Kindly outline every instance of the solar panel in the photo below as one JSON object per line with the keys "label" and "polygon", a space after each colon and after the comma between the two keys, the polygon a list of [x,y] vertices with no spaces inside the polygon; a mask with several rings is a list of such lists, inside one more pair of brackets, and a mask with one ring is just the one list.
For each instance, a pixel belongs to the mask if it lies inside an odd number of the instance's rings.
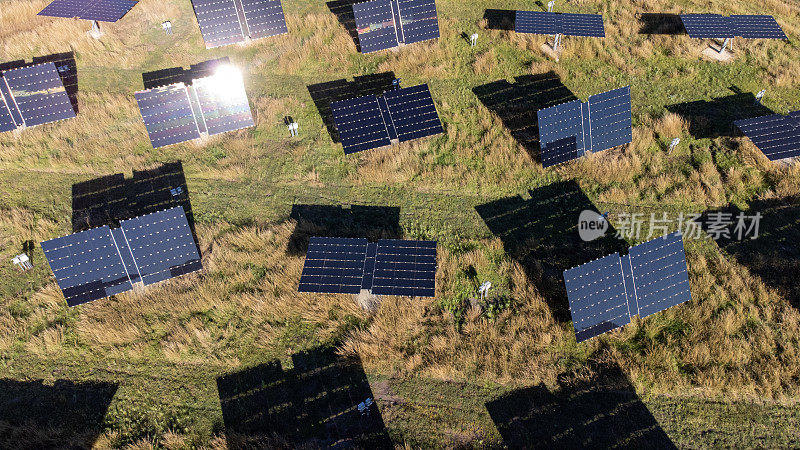
{"label": "solar panel", "polygon": [[635,294],[639,309],[638,314],[643,318],[677,305],[691,300],[691,295],[682,235],[678,232],[632,247],[629,253],[630,263],[632,268]]}
{"label": "solar panel", "polygon": [[54,17],[71,18],[76,18],[80,16],[81,12],[89,6],[94,0],[55,0],[38,13],[38,15]]}
{"label": "solar panel", "polygon": [[738,35],[746,39],[768,39],[789,40],[778,23],[772,16],[766,15],[731,15],[730,19]]}
{"label": "solar panel", "polygon": [[357,294],[361,291],[368,243],[367,239],[332,238],[312,237],[309,242],[308,250],[300,281],[299,292],[331,293]]}
{"label": "solar panel", "polygon": [[790,114],[788,117],[777,114],[735,121],[734,125],[740,129],[766,157],[772,161],[800,156],[800,124]]}
{"label": "solar panel", "polygon": [[519,33],[524,33],[548,35],[561,34],[561,21],[556,13],[537,11],[516,11],[515,31]]}
{"label": "solar panel", "polygon": [[0,93],[0,132],[3,132],[15,130],[17,126],[11,114],[11,112],[2,93]]}
{"label": "solar panel", "polygon": [[540,110],[537,112],[540,137],[540,143],[542,158],[542,166],[548,167],[578,158],[584,154],[585,144],[585,135],[582,111],[582,103],[579,99],[562,104]]}
{"label": "solar panel", "polygon": [[398,40],[392,8],[389,0],[374,0],[365,2],[353,4],[353,10],[362,53],[369,53],[394,47],[398,45]]}
{"label": "solar panel", "polygon": [[236,5],[234,0],[191,0],[194,8],[205,44],[208,49],[240,42],[244,42],[245,38],[243,30],[239,20]]}
{"label": "solar panel", "polygon": [[116,22],[127,14],[137,3],[137,1],[129,0],[96,0],[91,3],[89,7],[82,11],[79,17],[85,20],[91,20],[109,22]]}
{"label": "solar panel", "polygon": [[195,80],[192,87],[197,96],[202,113],[202,120],[209,135],[214,135],[254,126],[255,124],[253,120],[243,81],[240,74],[232,70],[228,70],[223,68],[213,76]]}
{"label": "solar panel", "polygon": [[558,14],[558,18],[561,22],[560,29],[560,33],[565,35],[585,37],[605,37],[604,26],[602,15],[590,14],[576,14],[565,13]]}
{"label": "solar panel", "polygon": [[623,276],[620,257],[614,254],[565,271],[564,276],[573,323],[577,342],[581,342],[604,333],[623,326],[629,323],[631,313],[628,306],[628,296]]}
{"label": "solar panel", "polygon": [[158,148],[165,146],[200,138],[200,133],[192,109],[187,88],[182,83],[138,92],[135,96],[153,147]]}
{"label": "solar panel", "polygon": [[75,117],[75,112],[54,63],[44,63],[8,70],[2,73],[11,96],[26,126],[33,126]]}
{"label": "solar panel", "polygon": [[398,139],[402,142],[442,133],[444,132],[429,89],[427,84],[390,91],[384,95],[391,117],[391,121],[397,133]]}
{"label": "solar panel", "polygon": [[73,52],[67,52],[63,53],[53,54],[41,57],[33,57],[33,64],[46,63],[54,63],[61,79],[63,85],[72,104],[74,110],[77,115],[78,109],[78,103],[77,99],[78,89],[78,77],[77,66]]}
{"label": "solar panel", "polygon": [[249,34],[252,39],[258,39],[288,33],[287,27],[284,14],[280,0],[241,0],[245,20]]}
{"label": "solar panel", "polygon": [[384,96],[380,96],[376,99],[378,99],[379,105],[384,122],[387,128],[390,140],[397,140],[398,138],[397,132],[392,121],[387,102]]}
{"label": "solar panel", "polygon": [[591,146],[592,151],[597,152],[632,142],[632,123],[630,86],[621,88],[592,96],[588,99]]}
{"label": "solar panel", "polygon": [[716,14],[682,14],[680,17],[690,37],[695,38],[725,38],[734,37],[734,31],[731,25],[731,21],[726,17]]}
{"label": "solar panel", "polygon": [[376,295],[385,295],[431,297],[435,297],[436,251],[436,242],[430,241],[386,240],[380,240],[377,244],[375,264],[375,270],[373,278],[372,293]]}
{"label": "solar panel", "polygon": [[133,288],[116,246],[109,227],[105,226],[42,242],[41,246],[69,306],[73,306],[124,292]]}
{"label": "solar panel", "polygon": [[387,146],[391,144],[386,125],[382,116],[378,100],[375,96],[366,96],[353,99],[339,101],[331,103],[331,109],[338,134],[346,154]]}
{"label": "solar panel", "polygon": [[145,286],[202,269],[202,263],[183,208],[179,206],[171,209],[141,216],[130,220],[122,221],[120,227],[124,233],[129,248]]}
{"label": "solar panel", "polygon": [[439,38],[440,35],[435,0],[396,0],[402,37],[401,41],[408,44]]}
{"label": "solar panel", "polygon": [[118,250],[121,259],[131,283],[136,283],[141,281],[139,272],[135,261],[129,247],[124,233],[121,228],[111,229],[111,233]]}

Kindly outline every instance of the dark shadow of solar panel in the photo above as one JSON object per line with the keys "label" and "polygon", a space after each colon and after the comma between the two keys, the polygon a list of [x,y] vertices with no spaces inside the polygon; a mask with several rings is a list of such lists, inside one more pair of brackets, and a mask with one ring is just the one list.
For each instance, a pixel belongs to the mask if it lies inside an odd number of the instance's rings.
{"label": "dark shadow of solar panel", "polygon": [[343,146],[345,154],[349,154],[390,145],[389,135],[376,96],[366,96],[353,99],[339,101],[331,104],[331,108],[338,134]]}
{"label": "dark shadow of solar panel", "polygon": [[192,233],[182,207],[178,206],[172,209],[146,215],[121,222],[121,227],[124,233],[144,285],[149,285],[172,278],[174,276],[201,270],[202,265]]}
{"label": "dark shadow of solar panel", "polygon": [[565,13],[559,14],[561,22],[561,32],[566,35],[570,36],[589,37],[605,37],[604,26],[602,15],[590,14],[573,14]]}
{"label": "dark shadow of solar panel", "polygon": [[200,134],[190,101],[188,91],[185,85],[177,84],[134,93],[153,147],[158,148],[200,138]]}
{"label": "dark shadow of solar panel", "polygon": [[776,114],[749,119],[735,121],[734,125],[742,131],[752,142],[769,160],[773,161],[800,156],[800,125],[790,116]]}
{"label": "dark shadow of solar panel", "polygon": [[690,37],[703,39],[706,38],[723,38],[734,37],[735,31],[732,26],[732,22],[727,17],[716,14],[682,14],[680,17],[686,30]]}
{"label": "dark shadow of solar panel", "polygon": [[[223,80],[213,76],[195,80],[193,84],[193,89],[197,96],[203,115],[202,119],[209,136],[255,126],[242,78]],[[223,81],[227,86],[219,86]]]}
{"label": "dark shadow of solar panel", "polygon": [[198,22],[206,47],[211,48],[243,42],[245,39],[234,0],[192,0],[193,5]]}
{"label": "dark shadow of solar panel", "polygon": [[640,34],[655,35],[677,35],[686,34],[686,30],[679,15],[666,13],[642,13],[639,18],[641,26],[639,32]]}
{"label": "dark shadow of solar panel", "polygon": [[403,142],[443,133],[444,131],[435,106],[428,86],[423,84],[417,86],[390,91],[384,95],[391,118],[399,140]]}
{"label": "dark shadow of solar panel", "polygon": [[694,137],[699,139],[706,138],[714,138],[722,136],[732,136],[736,135],[734,125],[734,121],[775,114],[773,111],[757,102],[753,94],[743,92],[735,87],[731,87],[732,95],[708,100],[699,100],[665,106],[667,110],[684,118],[689,124],[689,133]]}
{"label": "dark shadow of solar panel", "polygon": [[76,18],[80,16],[81,12],[85,10],[94,0],[55,0],[38,13],[38,15],[54,17],[71,18]]}
{"label": "dark shadow of solar panel", "polygon": [[582,101],[578,100],[573,101],[543,109],[537,112],[542,165],[547,167],[565,162],[582,156],[585,151],[586,132],[584,128]]}
{"label": "dark shadow of solar panel", "polygon": [[436,242],[430,241],[388,240],[382,240],[377,243],[377,247],[372,285],[372,293],[376,295],[435,297],[435,278],[437,265],[436,254]]}
{"label": "dark shadow of solar panel", "polygon": [[630,312],[628,308],[628,298],[622,272],[621,261],[619,255],[614,254],[565,271],[564,276],[575,333],[577,342],[581,342],[630,323]]}
{"label": "dark shadow of solar panel", "polygon": [[397,0],[399,10],[400,22],[400,27],[402,31],[403,41],[406,44],[415,43],[439,38],[440,34],[435,0]]}
{"label": "dark shadow of solar panel", "polygon": [[47,381],[39,380],[20,381],[8,379],[0,379],[0,422],[3,430],[0,434],[0,447],[8,449],[79,448],[91,448],[97,445],[97,439],[105,429],[104,419],[118,387],[116,383],[102,382],[78,382],[60,379]]}
{"label": "dark shadow of solar panel", "polygon": [[327,2],[326,5],[331,12],[335,15],[340,23],[347,31],[353,40],[358,52],[361,52],[358,36],[358,32],[353,10],[353,6],[358,0],[336,0]]}
{"label": "dark shadow of solar panel", "polygon": [[41,246],[69,306],[74,306],[124,292],[133,288],[109,227],[102,227],[42,242]]}
{"label": "dark shadow of solar panel", "polygon": [[618,146],[632,142],[632,121],[630,87],[628,86],[592,96],[588,98],[591,133],[591,149],[595,152],[603,151]]}
{"label": "dark shadow of solar panel", "polygon": [[391,6],[389,0],[374,0],[365,2],[353,4],[353,8],[354,16],[358,32],[360,45],[362,53],[370,53],[398,46],[397,35]]}
{"label": "dark shadow of solar panel", "polygon": [[282,6],[280,0],[242,0],[243,11],[247,27],[251,39],[258,39],[288,33],[288,31]]}
{"label": "dark shadow of solar panel", "polygon": [[556,13],[539,11],[516,11],[515,18],[515,31],[518,33],[524,33],[546,35],[553,35],[562,33],[562,24],[560,18]]}
{"label": "dark shadow of solar panel", "polygon": [[327,293],[358,294],[361,290],[368,241],[365,239],[312,237],[309,241],[308,250],[298,289],[299,292]]}
{"label": "dark shadow of solar panel", "polygon": [[746,39],[766,39],[789,40],[773,16],[767,15],[733,15],[729,19],[732,21],[738,35]]}
{"label": "dark shadow of solar panel", "polygon": [[137,1],[129,0],[95,0],[80,14],[80,18],[86,20],[91,20],[109,22],[116,22],[126,15],[137,3]]}
{"label": "dark shadow of solar panel", "polygon": [[682,237],[680,233],[667,234],[664,238],[658,238],[631,248],[629,255],[632,268],[635,293],[639,308],[638,315],[643,318],[691,300],[691,296],[685,255]]}
{"label": "dark shadow of solar panel", "polygon": [[77,96],[78,94],[78,77],[77,64],[75,58],[74,52],[65,52],[39,57],[33,57],[33,64],[53,62],[56,66],[57,70],[74,110],[77,115],[79,108]]}
{"label": "dark shadow of solar panel", "polygon": [[34,126],[75,117],[76,115],[55,64],[51,63],[43,63],[5,71],[3,75],[16,105],[24,120],[26,126]]}
{"label": "dark shadow of solar panel", "polygon": [[516,18],[516,11],[512,10],[486,9],[483,18],[486,22],[486,29],[499,30],[511,31],[515,30]]}

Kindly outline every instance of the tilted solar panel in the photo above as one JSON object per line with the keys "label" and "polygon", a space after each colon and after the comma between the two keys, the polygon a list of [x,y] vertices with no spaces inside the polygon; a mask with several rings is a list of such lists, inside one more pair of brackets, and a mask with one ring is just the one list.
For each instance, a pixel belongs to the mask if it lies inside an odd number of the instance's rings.
{"label": "tilted solar panel", "polygon": [[766,157],[772,161],[800,156],[800,124],[791,116],[784,116],[776,114],[754,118],[735,121],[734,125],[741,130]]}
{"label": "tilted solar panel", "polygon": [[564,13],[557,16],[561,23],[560,27],[561,33],[565,35],[585,37],[605,37],[603,18],[602,15],[592,14],[578,14]]}
{"label": "tilted solar panel", "polygon": [[556,13],[539,11],[516,11],[515,27],[515,31],[519,33],[524,33],[548,35],[553,35],[562,33],[562,22]]}
{"label": "tilted solar panel", "polygon": [[443,133],[444,131],[427,84],[417,86],[389,91],[384,95],[398,139],[402,142]]}
{"label": "tilted solar panel", "polygon": [[562,163],[582,156],[585,152],[586,131],[584,129],[582,113],[582,103],[579,99],[537,111],[542,161],[542,166],[547,167]]}
{"label": "tilted solar panel", "polygon": [[628,296],[623,276],[620,257],[614,254],[565,271],[564,276],[573,324],[577,342],[581,342],[630,323],[630,313],[628,305]]}
{"label": "tilted solar panel", "polygon": [[644,243],[631,248],[628,255],[633,273],[634,288],[639,310],[638,314],[643,318],[677,305],[691,300],[690,288],[683,242],[681,233],[677,232]]}
{"label": "tilted solar panel", "polygon": [[735,31],[732,26],[732,21],[727,17],[716,14],[682,14],[680,17],[690,37],[695,38],[727,38],[735,36]]}
{"label": "tilted solar panel", "polygon": [[78,89],[78,76],[77,65],[73,52],[65,52],[39,57],[33,57],[33,64],[44,63],[54,63],[61,79],[64,87],[75,111],[77,114],[78,108],[78,103],[77,99]]}
{"label": "tilted solar panel", "polygon": [[236,5],[234,0],[192,0],[195,12],[204,41],[207,49],[242,42],[244,42],[245,38],[238,16]]}
{"label": "tilted solar panel", "polygon": [[203,269],[197,248],[183,208],[179,206],[171,209],[141,216],[130,220],[122,221],[120,227],[123,231],[129,248],[145,286]]}
{"label": "tilted solar panel", "polygon": [[136,263],[130,250],[124,233],[121,228],[111,229],[111,233],[131,283],[136,283],[141,281],[139,272]]}
{"label": "tilted solar panel", "polygon": [[94,0],[86,9],[81,12],[79,18],[86,20],[91,20],[109,22],[116,22],[126,15],[137,3],[137,1],[129,0]]}
{"label": "tilted solar panel", "polygon": [[147,130],[149,137],[154,148],[158,148],[200,138],[200,134],[192,108],[186,86],[182,84],[177,84],[138,92],[135,96]]}
{"label": "tilted solar panel", "polygon": [[440,34],[435,0],[395,0],[398,6],[400,21],[400,28],[402,31],[402,43],[409,44],[439,38]]}
{"label": "tilted solar panel", "polygon": [[789,40],[778,23],[772,16],[766,15],[731,15],[730,19],[737,35],[747,39],[768,39]]}
{"label": "tilted solar panel", "polygon": [[377,97],[382,117],[386,126],[390,140],[394,140],[398,139],[397,132],[392,121],[387,102],[384,96]]}
{"label": "tilted solar panel", "polygon": [[376,295],[385,295],[431,297],[435,297],[436,253],[436,241],[381,240],[377,244],[377,248],[372,288],[372,293]]}
{"label": "tilted solar panel", "polygon": [[43,16],[69,18],[76,18],[80,16],[81,12],[85,10],[94,0],[55,0],[37,14]]}
{"label": "tilted solar panel", "polygon": [[330,293],[359,294],[361,290],[368,243],[367,239],[332,238],[312,237],[309,242],[308,250],[298,289],[301,292]]}
{"label": "tilted solar panel", "polygon": [[33,126],[75,117],[75,111],[54,63],[44,63],[13,69],[3,72],[3,76],[13,98],[14,103],[20,112],[26,126]]}
{"label": "tilted solar panel", "polygon": [[[4,96],[0,92],[0,132],[5,132],[15,130],[17,126],[11,114],[11,112],[5,100]],[[2,83],[1,79],[0,83]]]}
{"label": "tilted solar panel", "polygon": [[353,4],[353,10],[362,53],[369,53],[398,46],[397,35],[392,8],[389,0],[373,0],[365,2]]}
{"label": "tilted solar panel", "polygon": [[794,122],[795,126],[796,126],[800,127],[800,110],[797,111],[789,112],[788,115]]}
{"label": "tilted solar panel", "polygon": [[255,39],[263,38],[288,33],[288,31],[282,6],[280,0],[241,0],[246,24],[249,32],[250,38]]}
{"label": "tilted solar panel", "polygon": [[124,292],[133,288],[109,227],[105,226],[42,242],[41,246],[59,285],[69,306],[73,306]]}
{"label": "tilted solar panel", "polygon": [[589,114],[589,119],[591,130],[591,150],[597,152],[632,142],[632,121],[630,87],[627,86],[592,96],[588,98]]}
{"label": "tilted solar panel", "polygon": [[366,96],[353,99],[339,101],[331,103],[331,109],[339,138],[343,145],[345,153],[349,154],[390,145],[391,143],[385,122],[382,115],[378,100],[375,96]]}
{"label": "tilted solar panel", "polygon": [[193,81],[192,88],[197,95],[202,113],[202,120],[209,136],[255,126],[252,116],[243,81],[240,74],[234,69],[223,67],[218,70],[215,75]]}

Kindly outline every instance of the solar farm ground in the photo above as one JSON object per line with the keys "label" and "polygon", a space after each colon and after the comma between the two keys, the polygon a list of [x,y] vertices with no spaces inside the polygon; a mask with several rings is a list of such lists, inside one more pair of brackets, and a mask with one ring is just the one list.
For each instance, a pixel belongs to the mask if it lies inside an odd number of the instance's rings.
{"label": "solar farm ground", "polygon": [[[566,38],[559,64],[540,52],[544,37],[516,35],[505,11],[524,7],[526,2],[438,0],[442,39],[361,56],[347,28],[347,1],[284,1],[289,35],[206,51],[189,1],[143,0],[119,23],[106,25],[100,42],[86,37],[86,22],[36,17],[46,1],[0,0],[0,52],[4,61],[73,51],[78,67],[78,118],[0,136],[0,417],[0,447],[19,444],[150,448],[219,447],[253,444],[315,447],[357,435],[356,444],[437,447],[634,445],[643,439],[664,447],[799,447],[800,351],[800,166],[770,162],[732,127],[733,120],[800,108],[800,15],[791,0],[632,3],[613,1],[559,3],[556,10],[605,15],[606,39]],[[147,289],[68,309],[39,248],[33,256],[34,270],[21,275],[9,262],[27,240],[40,241],[70,233],[77,222],[72,197],[91,179],[181,161],[205,271]],[[611,212],[611,225],[620,230],[622,212],[710,213],[729,210],[763,214],[760,239],[747,242],[687,240],[686,247],[693,301],[576,345],[561,272],[636,243],[605,239],[583,245],[575,234],[578,213],[586,208]],[[296,293],[307,240],[311,235],[438,240],[439,264],[436,299],[387,298],[370,314],[348,296]],[[242,68],[257,127],[195,143],[152,150],[132,93],[142,89],[142,73],[223,56]],[[322,82],[392,71],[407,86],[428,82],[445,128],[443,135],[350,156],[335,142]],[[632,144],[547,170],[540,165],[535,124],[536,109],[631,84],[634,132]],[[723,64],[701,59],[708,43],[675,33],[677,12],[773,13],[792,42],[736,40],[733,61]],[[469,299],[487,279],[497,300],[484,310],[470,307]],[[386,77],[366,77],[341,89],[363,94]],[[362,420],[352,407],[371,395],[379,406]],[[290,139],[282,119],[288,114],[300,124],[300,138]],[[160,23],[171,19],[175,35],[164,36]],[[768,89],[761,106],[754,104],[753,93]],[[665,150],[674,136],[683,140],[670,154]],[[481,33],[474,50],[464,36]]]}

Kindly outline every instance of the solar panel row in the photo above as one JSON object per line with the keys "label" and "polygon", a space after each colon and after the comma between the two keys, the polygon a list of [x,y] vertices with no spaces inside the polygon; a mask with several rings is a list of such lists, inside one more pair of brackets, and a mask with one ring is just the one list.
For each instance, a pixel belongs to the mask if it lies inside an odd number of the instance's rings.
{"label": "solar panel row", "polygon": [[137,3],[137,1],[131,0],[55,0],[37,14],[37,15],[56,17],[69,18],[76,18],[87,20],[110,22],[116,22],[127,14]]}
{"label": "solar panel row", "polygon": [[179,207],[146,215],[122,223],[120,227],[113,230],[105,226],[42,242],[42,248],[69,306],[73,306],[128,291],[133,289],[133,283],[140,281],[147,285],[202,269],[200,257],[183,208]]}
{"label": "solar panel row", "polygon": [[732,38],[738,36],[748,39],[770,39],[787,40],[787,37],[775,19],[768,15],[733,15],[728,17],[716,14],[684,14],[680,17],[690,37],[695,38]]}
{"label": "solar panel row", "polygon": [[200,29],[207,48],[213,48],[243,42],[247,39],[258,39],[288,33],[284,14],[280,0],[192,0],[193,5]]}
{"label": "solar panel row", "polygon": [[56,65],[52,62],[39,64],[30,64],[0,72],[0,131],[10,131],[23,126],[34,126],[75,117],[76,116],[71,99],[67,93]]}
{"label": "solar panel row", "polygon": [[592,96],[585,103],[576,100],[537,111],[542,161],[543,166],[548,167],[581,157],[588,151],[603,151],[632,141],[632,124],[630,87],[625,87]]}
{"label": "solar panel row", "polygon": [[786,116],[777,114],[735,121],[734,125],[741,130],[768,159],[773,161],[800,156],[800,119],[800,111],[795,111]]}
{"label": "solar panel row", "polygon": [[682,237],[681,233],[672,233],[630,248],[628,255],[621,257],[617,253],[563,272],[577,341],[583,341],[628,324],[633,316],[645,317],[691,300],[691,296]]}
{"label": "solar panel row", "polygon": [[359,294],[362,289],[369,290],[376,295],[386,295],[435,297],[436,251],[436,243],[431,241],[381,240],[376,243],[370,243],[365,239],[314,237],[310,239],[306,259],[298,288],[299,292]]}
{"label": "solar panel row", "polygon": [[369,53],[399,46],[401,44],[409,44],[438,38],[440,34],[435,0],[372,0],[364,2],[353,4],[353,12],[362,53]]}
{"label": "solar panel row", "polygon": [[443,133],[443,129],[428,86],[425,84],[386,92],[382,97],[366,96],[331,103],[331,109],[338,134],[346,154],[358,152],[390,145],[393,138],[403,142]]}
{"label": "solar panel row", "polygon": [[588,14],[582,14],[560,13],[537,11],[516,11],[515,31],[519,33],[523,33],[549,35],[555,35],[559,34],[572,36],[591,37],[605,37],[603,20],[602,15]]}

